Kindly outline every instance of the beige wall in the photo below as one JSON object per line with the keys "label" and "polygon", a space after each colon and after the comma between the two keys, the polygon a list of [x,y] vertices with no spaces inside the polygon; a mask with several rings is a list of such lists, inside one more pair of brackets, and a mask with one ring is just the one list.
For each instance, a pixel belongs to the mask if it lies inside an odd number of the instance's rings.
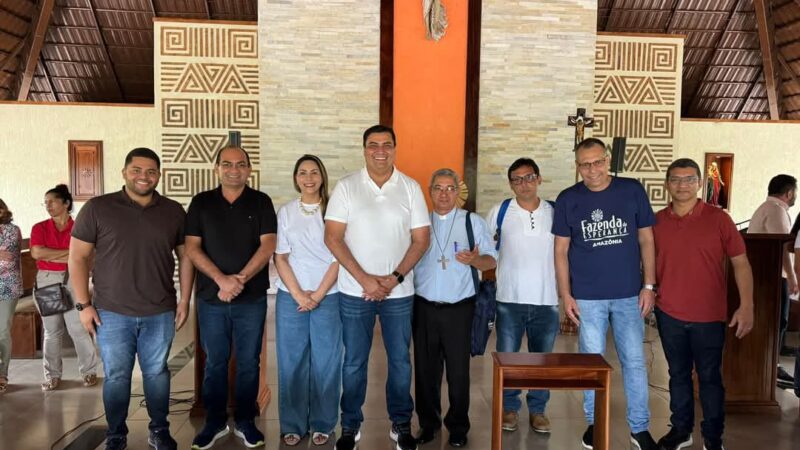
{"label": "beige wall", "polygon": [[[704,170],[705,153],[734,153],[734,159],[732,195],[730,212],[735,222],[740,222],[749,219],[754,211],[766,198],[768,181],[776,174],[785,173],[796,177],[800,176],[800,154],[797,150],[797,142],[800,142],[800,123],[760,122],[727,122],[682,120],[678,147],[674,153],[675,158],[687,157],[694,159]],[[793,219],[798,211],[796,207],[790,210]]]}
{"label": "beige wall", "polygon": [[262,169],[261,186],[273,199],[276,208],[297,195],[292,186],[291,175],[296,159],[306,153],[317,154],[326,165],[333,186],[341,176],[363,166],[361,136],[365,128],[379,122],[379,90],[380,2],[357,0],[283,0],[285,1],[259,1],[259,22],[260,100]]}
{"label": "beige wall", "polygon": [[597,0],[565,0],[536,2],[520,0],[493,0],[483,2],[482,13],[477,211],[483,215],[494,204],[511,195],[506,176],[507,167],[516,159],[523,156],[535,159],[540,166],[544,182],[540,188],[540,196],[553,200],[561,190],[574,183],[574,128],[567,126],[567,117],[579,108],[586,108],[589,115],[592,109],[597,5]]}
{"label": "beige wall", "polygon": [[0,179],[0,196],[14,213],[16,223],[21,229],[24,237],[28,237],[33,224],[48,217],[41,205],[45,191],[60,183],[69,184],[68,163],[68,140],[103,140],[104,188],[105,193],[119,190],[123,183],[120,172],[126,154],[134,147],[149,147],[160,153],[157,146],[155,111],[153,107],[129,106],[50,105],[10,103],[0,103],[0,123],[2,127],[2,138],[0,142],[0,167],[2,167]]}

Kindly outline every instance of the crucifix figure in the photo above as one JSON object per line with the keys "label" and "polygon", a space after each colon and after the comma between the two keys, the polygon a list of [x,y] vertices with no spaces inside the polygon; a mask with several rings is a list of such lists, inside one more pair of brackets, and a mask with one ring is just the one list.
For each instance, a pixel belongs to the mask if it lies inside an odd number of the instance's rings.
{"label": "crucifix figure", "polygon": [[578,144],[584,139],[584,128],[592,128],[594,124],[594,117],[586,117],[586,108],[578,108],[575,116],[568,116],[568,126],[575,126],[575,135],[573,151],[577,149]]}
{"label": "crucifix figure", "polygon": [[450,260],[447,258],[442,254],[442,256],[436,261],[439,262],[440,262],[442,266],[442,270],[446,270],[447,268],[447,264]]}

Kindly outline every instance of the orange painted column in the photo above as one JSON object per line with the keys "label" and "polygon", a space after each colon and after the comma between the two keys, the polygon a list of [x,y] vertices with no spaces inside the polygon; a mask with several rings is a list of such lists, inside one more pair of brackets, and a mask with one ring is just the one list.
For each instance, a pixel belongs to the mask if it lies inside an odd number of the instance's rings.
{"label": "orange painted column", "polygon": [[431,172],[444,167],[451,168],[463,177],[464,157],[468,0],[444,0],[448,23],[444,37],[439,41],[427,40],[421,0],[402,0],[394,2],[394,45],[393,124],[398,140],[397,165],[400,170],[416,179],[427,193]]}

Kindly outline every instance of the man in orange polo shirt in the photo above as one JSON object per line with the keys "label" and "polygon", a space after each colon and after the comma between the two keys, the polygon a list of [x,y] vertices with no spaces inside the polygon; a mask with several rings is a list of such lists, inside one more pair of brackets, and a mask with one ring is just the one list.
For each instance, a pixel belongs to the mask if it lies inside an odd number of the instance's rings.
{"label": "man in orange polo shirt", "polygon": [[654,229],[658,294],[655,310],[660,337],[669,369],[671,429],[658,443],[661,449],[674,450],[691,446],[694,421],[694,407],[692,367],[697,371],[703,418],[701,426],[705,450],[721,450],[724,425],[724,388],[722,382],[721,367],[727,315],[727,287],[724,269],[725,258],[730,258],[741,301],[728,327],[736,327],[736,336],[741,339],[753,329],[753,283],[751,267],[747,258],[743,239],[729,215],[724,211],[697,198],[701,179],[699,166],[692,159],[678,159],[668,167],[666,185],[673,201],[657,213]]}

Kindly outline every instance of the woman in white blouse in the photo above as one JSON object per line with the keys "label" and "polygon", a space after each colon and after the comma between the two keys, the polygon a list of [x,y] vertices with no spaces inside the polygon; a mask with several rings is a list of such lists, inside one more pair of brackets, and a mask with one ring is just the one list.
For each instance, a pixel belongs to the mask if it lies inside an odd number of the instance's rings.
{"label": "woman in white blouse", "polygon": [[311,431],[313,445],[323,445],[327,443],[337,423],[341,385],[341,367],[343,354],[342,333],[337,286],[338,264],[324,243],[324,214],[328,198],[328,181],[326,169],[318,157],[304,154],[295,165],[293,176],[294,186],[301,196],[285,205],[278,212],[278,237],[274,260],[280,278],[276,303],[276,338],[279,392],[280,431],[285,445],[295,446]]}

